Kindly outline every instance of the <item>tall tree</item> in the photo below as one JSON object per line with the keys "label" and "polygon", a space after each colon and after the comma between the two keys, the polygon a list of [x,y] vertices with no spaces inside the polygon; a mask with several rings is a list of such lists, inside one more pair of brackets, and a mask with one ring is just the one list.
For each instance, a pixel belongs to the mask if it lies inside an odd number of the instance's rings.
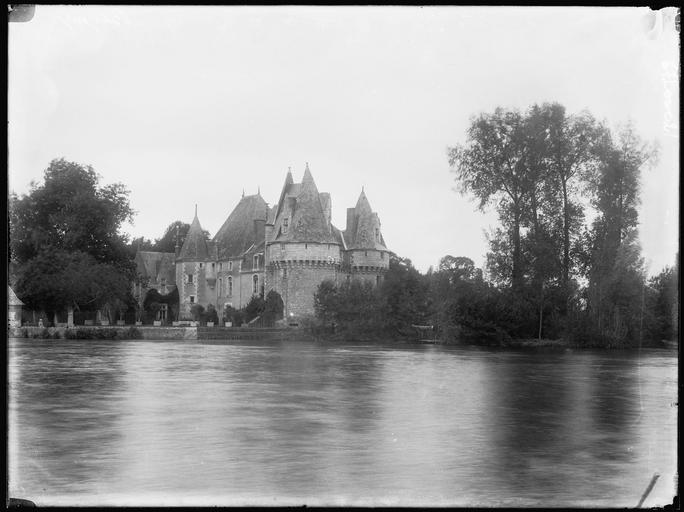
{"label": "tall tree", "polygon": [[44,182],[40,184],[32,183],[30,192],[21,197],[13,196],[10,205],[10,241],[13,260],[18,263],[23,263],[36,256],[45,246],[70,252],[82,251],[90,255],[98,262],[109,263],[125,268],[129,267],[124,235],[120,231],[122,223],[132,219],[133,213],[128,201],[128,192],[124,185],[119,183],[100,186],[99,177],[91,166],[85,166],[57,158],[50,163],[44,174]]}
{"label": "tall tree", "polygon": [[523,275],[522,260],[521,231],[529,189],[529,184],[524,116],[516,111],[506,111],[498,107],[493,114],[482,114],[472,120],[468,131],[466,144],[448,148],[449,162],[460,186],[462,193],[472,193],[479,201],[479,208],[483,210],[494,200],[497,204],[497,209],[502,222],[510,233],[512,249],[512,283],[514,288],[521,288]]}
{"label": "tall tree", "polygon": [[567,288],[572,268],[571,258],[573,238],[579,236],[583,220],[583,208],[577,197],[588,177],[597,164],[594,149],[600,138],[600,131],[595,120],[591,114],[585,111],[574,115],[568,115],[564,106],[557,103],[546,103],[539,108],[540,114],[548,119],[548,175],[551,186],[549,189],[553,195],[559,196],[559,200],[562,211],[561,221],[562,237],[562,285]]}
{"label": "tall tree", "polygon": [[611,342],[619,344],[636,340],[637,332],[634,319],[642,317],[643,311],[639,309],[644,292],[645,278],[637,236],[640,170],[646,163],[654,163],[657,158],[657,150],[642,142],[631,125],[626,125],[614,139],[608,129],[604,128],[600,143],[596,149],[601,162],[592,180],[594,191],[593,204],[598,214],[592,226],[592,240],[591,267],[589,275],[589,305],[597,330]]}
{"label": "tall tree", "polygon": [[32,183],[29,193],[19,197],[14,193],[10,199],[10,245],[12,262],[16,265],[17,283],[17,294],[31,307],[54,312],[71,306],[100,308],[109,303],[129,302],[129,284],[134,274],[134,267],[127,253],[125,236],[120,232],[122,223],[132,218],[133,213],[128,201],[128,190],[121,184],[100,185],[100,179],[92,167],[58,159],[51,162],[45,171],[43,184]]}

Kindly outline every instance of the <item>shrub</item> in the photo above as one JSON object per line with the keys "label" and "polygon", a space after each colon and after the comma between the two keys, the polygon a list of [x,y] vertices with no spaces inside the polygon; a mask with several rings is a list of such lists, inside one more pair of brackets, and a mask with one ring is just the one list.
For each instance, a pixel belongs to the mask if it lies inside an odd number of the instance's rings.
{"label": "shrub", "polygon": [[191,313],[193,320],[197,321],[201,320],[204,313],[204,307],[200,304],[194,304],[191,308]]}
{"label": "shrub", "polygon": [[213,304],[209,304],[207,307],[206,311],[203,316],[203,321],[208,322],[213,322],[218,325],[218,314]]}

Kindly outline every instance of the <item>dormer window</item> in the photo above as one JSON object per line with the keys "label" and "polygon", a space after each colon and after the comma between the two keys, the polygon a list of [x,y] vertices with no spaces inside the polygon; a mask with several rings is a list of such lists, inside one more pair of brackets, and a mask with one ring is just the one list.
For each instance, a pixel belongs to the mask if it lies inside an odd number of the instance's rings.
{"label": "dormer window", "polygon": [[259,267],[259,255],[254,255],[253,258],[253,267],[254,269],[258,269]]}
{"label": "dormer window", "polygon": [[161,280],[161,290],[164,295],[167,291],[166,280],[167,279],[163,278]]}
{"label": "dormer window", "polygon": [[378,244],[380,240],[379,229],[377,228],[375,228],[375,239]]}
{"label": "dormer window", "polygon": [[285,234],[288,232],[289,224],[289,219],[290,218],[286,217],[283,219],[282,228],[282,233]]}

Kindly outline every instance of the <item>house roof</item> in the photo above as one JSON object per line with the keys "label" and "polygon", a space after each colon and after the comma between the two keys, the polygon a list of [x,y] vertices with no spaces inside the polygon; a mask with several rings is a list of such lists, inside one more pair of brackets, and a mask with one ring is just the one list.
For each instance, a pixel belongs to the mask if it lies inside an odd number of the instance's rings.
{"label": "house roof", "polygon": [[153,282],[159,282],[165,278],[167,285],[175,284],[175,253],[170,253],[147,251],[137,251],[135,261],[138,272],[144,277],[148,278]]}
{"label": "house roof", "polygon": [[239,257],[253,245],[257,245],[264,242],[264,225],[268,217],[269,209],[267,204],[260,194],[244,196],[215,235],[212,241],[216,248],[216,258],[225,259]]}
{"label": "house roof", "polygon": [[179,258],[186,261],[203,261],[208,258],[209,252],[207,245],[207,241],[204,234],[196,212],[179,255]]}
{"label": "house roof", "polygon": [[8,285],[8,305],[11,306],[23,306],[24,304],[16,295],[12,288]]}
{"label": "house roof", "polygon": [[[274,241],[284,241],[337,243],[330,224],[324,213],[323,204],[326,200],[318,191],[307,163],[301,183],[292,183],[291,172],[288,173],[281,195],[274,224]],[[288,227],[284,230],[283,221],[288,218]]]}
{"label": "house roof", "polygon": [[[377,213],[373,212],[369,202],[363,190],[362,190],[355,207],[353,215],[351,219],[351,223],[344,232],[344,236],[348,249],[362,249],[387,250],[385,242],[380,229],[380,221]],[[376,228],[378,232],[377,239],[375,233]]]}

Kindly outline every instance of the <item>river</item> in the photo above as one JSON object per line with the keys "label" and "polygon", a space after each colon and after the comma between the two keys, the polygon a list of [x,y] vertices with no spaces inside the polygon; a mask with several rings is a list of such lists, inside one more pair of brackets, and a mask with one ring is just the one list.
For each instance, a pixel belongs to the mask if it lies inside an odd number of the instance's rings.
{"label": "river", "polygon": [[92,341],[9,339],[8,458],[10,496],[34,501],[38,505],[236,505],[579,506],[635,507],[655,472],[660,476],[643,506],[669,505],[676,491],[677,445],[677,352],[668,350],[529,352],[428,345],[285,342]]}

